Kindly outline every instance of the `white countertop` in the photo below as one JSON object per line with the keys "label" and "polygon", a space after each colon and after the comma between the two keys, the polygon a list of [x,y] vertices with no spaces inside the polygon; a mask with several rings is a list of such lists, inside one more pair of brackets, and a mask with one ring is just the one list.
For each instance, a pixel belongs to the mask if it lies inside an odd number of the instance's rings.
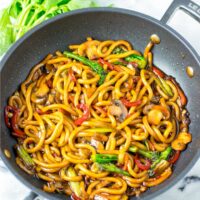
{"label": "white countertop", "polygon": [[[180,181],[174,186],[172,188],[153,200],[175,200],[179,199],[186,200],[190,199],[195,200],[200,200],[200,158],[187,175],[186,173],[185,178]],[[167,0],[163,1],[159,0],[96,0],[100,5],[104,6],[112,4],[113,6],[118,7],[125,8],[137,11],[151,16],[157,19],[161,19],[161,18],[168,7],[171,4],[172,0]],[[5,200],[24,200],[30,194],[30,190],[16,179],[7,169],[0,159],[0,199]],[[200,32],[200,23],[192,19],[185,13],[181,11],[177,11],[172,18],[168,24],[184,36],[193,46],[200,55],[200,42],[199,38]],[[11,0],[0,0],[0,9],[6,6]],[[192,0],[195,2],[200,5],[200,0]],[[38,197],[36,199],[42,199],[44,198]],[[183,187],[185,188],[183,190],[179,189]],[[184,27],[187,23],[187,28]]]}

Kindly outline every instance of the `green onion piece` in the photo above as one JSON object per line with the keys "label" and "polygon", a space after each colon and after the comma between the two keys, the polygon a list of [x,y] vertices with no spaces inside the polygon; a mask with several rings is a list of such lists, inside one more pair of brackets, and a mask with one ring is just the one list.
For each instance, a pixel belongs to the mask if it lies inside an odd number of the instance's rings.
{"label": "green onion piece", "polygon": [[[139,68],[142,69],[144,69],[145,68],[147,64],[147,60],[142,56],[134,54],[132,54],[130,55],[125,58],[124,57],[125,61],[129,62],[133,62],[137,63]],[[125,52],[125,50],[124,50],[120,47],[116,47],[113,51],[112,53],[115,54],[120,54]],[[125,64],[122,62],[116,62],[113,64],[120,65],[118,64],[123,65]]]}
{"label": "green onion piece", "polygon": [[120,54],[125,52],[125,50],[118,46],[118,47],[115,48],[112,53],[115,54]]}
{"label": "green onion piece", "polygon": [[23,161],[27,168],[29,168],[29,169],[34,167],[35,165],[34,161],[32,159],[25,149],[24,149],[22,145],[17,144],[16,147],[17,154]]}
{"label": "green onion piece", "polygon": [[155,151],[156,152],[152,151],[148,151],[140,149],[136,148],[138,147],[132,146],[130,148],[129,146],[129,151],[133,153],[138,153],[143,156],[151,160],[155,160],[158,159],[159,155],[159,153]]}
{"label": "green onion piece", "polygon": [[100,164],[100,167],[104,170],[106,171],[115,173],[127,176],[130,176],[130,174],[126,171],[119,168],[114,165],[114,164],[109,163],[107,164]]}
{"label": "green onion piece", "polygon": [[107,154],[95,154],[97,155],[92,155],[91,158],[93,162],[101,163],[105,163],[116,162],[118,160],[118,156],[117,155]]}
{"label": "green onion piece", "polygon": [[170,97],[174,96],[173,95],[173,93],[170,87],[163,78],[159,77],[155,78],[155,80],[157,84],[157,86],[158,84],[161,89],[162,89],[164,93]]}
{"label": "green onion piece", "polygon": [[148,150],[150,150],[149,145],[146,139],[144,142],[146,147],[147,147]]}
{"label": "green onion piece", "polygon": [[160,154],[159,158],[152,163],[151,168],[151,169],[155,168],[155,166],[163,160],[167,160],[169,156],[172,151],[172,149],[170,146],[168,147],[162,152]]}
{"label": "green onion piece", "polygon": [[117,65],[127,66],[127,64],[119,61],[117,61],[112,64]]}
{"label": "green onion piece", "polygon": [[133,54],[131,55],[126,57],[125,60],[125,61],[129,62],[133,62],[137,63],[139,68],[142,69],[144,69],[146,67],[147,63],[146,59],[142,56],[136,55],[137,54]]}
{"label": "green onion piece", "polygon": [[[74,192],[76,196],[81,197],[81,191],[80,182],[78,182],[70,181],[69,183],[72,191]],[[67,170],[67,175],[70,177],[78,176],[77,175],[75,171],[72,167],[69,167]]]}
{"label": "green onion piece", "polygon": [[100,76],[99,85],[103,84],[106,77],[106,73],[107,74],[105,70],[103,69],[101,65],[94,61],[92,61],[82,56],[72,53],[73,52],[64,51],[63,55],[64,54],[67,57],[72,58],[79,61],[84,64],[87,65],[95,72]]}

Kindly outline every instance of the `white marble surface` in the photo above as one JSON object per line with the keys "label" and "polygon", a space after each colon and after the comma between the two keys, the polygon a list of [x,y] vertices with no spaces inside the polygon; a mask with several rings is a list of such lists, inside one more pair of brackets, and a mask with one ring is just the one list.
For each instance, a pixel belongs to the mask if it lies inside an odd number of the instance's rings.
{"label": "white marble surface", "polygon": [[[157,19],[161,19],[162,16],[172,1],[173,0],[167,0],[163,1],[159,0],[95,0],[101,5],[106,5],[113,4],[113,6],[118,7],[125,8],[137,11],[151,16]],[[200,178],[200,158],[190,171],[189,173],[185,175],[186,177],[190,176],[194,176],[197,178],[193,181],[188,180],[190,179],[185,179],[185,182],[189,183],[183,192],[178,188],[183,187],[184,179],[180,181],[174,186],[169,190],[153,200],[175,200],[179,199],[186,200],[190,199],[195,200],[200,200],[200,181],[198,181]],[[30,192],[30,190],[18,181],[6,168],[4,164],[0,160],[0,200],[23,200]],[[200,55],[200,42],[199,38],[200,32],[200,23],[192,19],[187,15],[185,13],[177,12],[171,20],[170,19],[169,25],[182,34],[193,46],[197,51]],[[0,0],[0,9],[4,7],[8,4],[10,0]],[[195,2],[200,4],[200,0],[192,0]],[[187,29],[185,27],[187,23]],[[36,199],[42,199],[41,197]]]}

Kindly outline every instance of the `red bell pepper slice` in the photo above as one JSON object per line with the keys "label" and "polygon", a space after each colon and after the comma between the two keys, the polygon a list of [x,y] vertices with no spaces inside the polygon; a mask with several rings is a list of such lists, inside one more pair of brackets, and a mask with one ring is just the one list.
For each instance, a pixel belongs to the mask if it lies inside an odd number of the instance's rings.
{"label": "red bell pepper slice", "polygon": [[68,99],[68,101],[71,101],[74,105],[74,96],[69,94]]}
{"label": "red bell pepper slice", "polygon": [[12,134],[18,137],[22,137],[22,139],[25,135],[23,131],[19,129],[17,122],[19,113],[19,110],[17,110],[13,115],[12,119],[11,117],[11,122],[13,133]]}
{"label": "red bell pepper slice", "polygon": [[162,78],[164,78],[165,77],[165,73],[161,71],[161,70],[154,66],[152,66],[152,71],[158,76]]}
{"label": "red bell pepper slice", "polygon": [[143,100],[139,100],[132,102],[131,102],[124,98],[122,98],[120,99],[125,106],[129,108],[132,107],[141,105],[142,101]]}
{"label": "red bell pepper slice", "polygon": [[75,193],[72,193],[71,196],[72,199],[75,200],[80,200],[82,199],[78,197],[78,195],[77,197]]}
{"label": "red bell pepper slice", "polygon": [[178,86],[177,89],[180,99],[182,107],[183,105],[184,107],[187,103],[187,99],[183,91],[182,92],[182,88],[181,90]]}
{"label": "red bell pepper slice", "polygon": [[50,79],[46,81],[47,86],[51,89],[53,88],[53,86],[52,79],[51,81]]}
{"label": "red bell pepper slice", "polygon": [[141,162],[138,156],[139,155],[136,155],[134,160],[139,169],[143,170],[147,170],[150,169],[151,165],[151,162],[150,161],[146,159],[144,164]]}
{"label": "red bell pepper slice", "polygon": [[11,124],[10,119],[8,115],[10,114],[8,113],[12,113],[13,115],[14,111],[14,108],[10,106],[6,106],[4,112],[4,119],[7,127],[10,128],[11,128]]}
{"label": "red bell pepper slice", "polygon": [[83,110],[84,112],[82,117],[77,119],[74,121],[75,125],[80,125],[89,118],[90,112],[89,113],[89,108],[84,104],[78,104],[77,107],[78,108]]}
{"label": "red bell pepper slice", "polygon": [[109,70],[111,70],[118,71],[119,72],[123,70],[118,66],[113,65],[107,61],[106,61],[101,58],[99,58],[99,63],[103,65],[106,64],[107,65]]}
{"label": "red bell pepper slice", "polygon": [[134,62],[130,62],[127,64],[131,64],[133,67],[138,68],[139,64],[138,66],[138,63]]}
{"label": "red bell pepper slice", "polygon": [[167,161],[172,164],[173,164],[178,160],[180,155],[180,151],[176,151],[172,157]]}
{"label": "red bell pepper slice", "polygon": [[99,63],[103,65],[106,64],[110,70],[114,70],[114,65],[113,65],[110,63],[106,61],[101,58],[99,58]]}
{"label": "red bell pepper slice", "polygon": [[37,109],[36,112],[40,115],[46,114],[50,114],[52,112],[50,110],[45,112],[44,113],[41,109]]}
{"label": "red bell pepper slice", "polygon": [[119,59],[119,62],[123,64],[124,65],[128,65],[129,62],[128,62],[123,59]]}
{"label": "red bell pepper slice", "polygon": [[175,80],[174,78],[170,77],[170,82],[171,80],[176,87],[178,94],[180,98],[181,105],[184,106],[187,104],[187,98],[184,93],[182,89],[180,88],[178,84]]}
{"label": "red bell pepper slice", "polygon": [[69,76],[71,80],[71,81],[76,82],[77,81],[74,73],[72,69],[70,68],[68,71]]}
{"label": "red bell pepper slice", "polygon": [[[15,136],[20,137],[24,137],[25,135],[23,131],[19,129],[17,122],[19,113],[19,110],[18,109],[11,106],[6,106],[5,111],[5,122],[9,129],[10,127],[12,130],[12,134]],[[11,120],[9,120],[8,113],[10,112],[14,115],[11,118]]]}

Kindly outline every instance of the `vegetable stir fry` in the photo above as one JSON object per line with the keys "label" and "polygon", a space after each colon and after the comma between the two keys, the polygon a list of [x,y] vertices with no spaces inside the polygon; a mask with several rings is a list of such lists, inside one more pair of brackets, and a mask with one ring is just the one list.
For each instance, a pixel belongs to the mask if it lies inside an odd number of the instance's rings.
{"label": "vegetable stir fry", "polygon": [[16,161],[21,169],[45,181],[43,190],[47,192],[57,192],[65,194],[76,200],[101,199],[117,199],[124,200],[132,196],[138,196],[149,188],[160,184],[173,174],[173,167],[180,157],[181,153],[192,140],[192,136],[189,131],[189,114],[186,109],[187,98],[175,79],[167,75],[153,64],[152,48],[159,41],[154,35],[142,53],[135,50],[129,42],[122,40],[111,40],[101,41],[88,38],[86,42],[69,46],[69,50],[62,52],[58,51],[54,54],[50,54],[40,63],[33,68],[27,78],[8,100],[8,104],[5,108],[5,123],[17,140],[16,150],[17,154]]}

